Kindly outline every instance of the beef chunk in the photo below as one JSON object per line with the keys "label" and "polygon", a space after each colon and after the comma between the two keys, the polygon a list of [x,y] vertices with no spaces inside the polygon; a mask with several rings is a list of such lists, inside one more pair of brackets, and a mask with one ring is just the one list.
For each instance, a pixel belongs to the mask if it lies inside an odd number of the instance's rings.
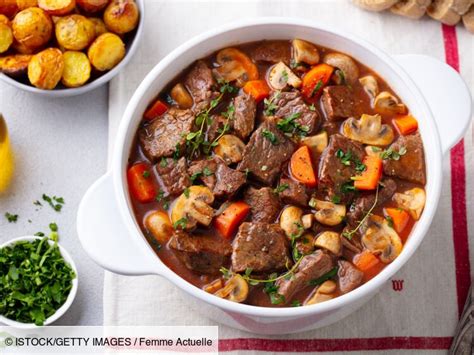
{"label": "beef chunk", "polygon": [[278,194],[284,203],[294,205],[299,205],[305,207],[307,206],[309,200],[309,196],[304,185],[298,182],[288,178],[280,178],[279,186],[287,185],[289,186]]}
{"label": "beef chunk", "polygon": [[338,272],[339,286],[340,289],[343,294],[350,292],[362,284],[363,280],[364,274],[353,265],[350,262],[343,260],[338,261],[339,267]]}
{"label": "beef chunk", "polygon": [[[278,129],[274,123],[270,122],[264,122],[251,136],[249,141],[244,150],[243,159],[238,166],[238,170],[243,171],[248,170],[252,177],[267,185],[271,185],[279,174],[283,163],[287,161],[291,156],[295,149],[295,144]],[[267,131],[271,132],[276,138],[275,144],[270,139],[266,138],[264,132],[268,133]]]}
{"label": "beef chunk", "polygon": [[158,164],[156,164],[156,169],[163,185],[165,190],[171,195],[178,195],[182,193],[184,189],[191,185],[191,181],[188,174],[187,170],[187,166],[186,159],[183,157],[176,161],[171,158],[167,158]]}
{"label": "beef chunk", "polygon": [[280,212],[281,204],[277,196],[270,187],[265,187],[258,189],[250,187],[244,192],[244,200],[250,207],[250,214],[252,222],[274,223]]}
{"label": "beef chunk", "polygon": [[288,279],[284,278],[280,279],[275,283],[278,288],[278,293],[283,296],[286,302],[290,302],[295,293],[309,286],[309,282],[322,276],[331,270],[334,266],[334,261],[328,254],[320,250],[314,251],[314,253],[304,256],[297,268],[294,276]]}
{"label": "beef chunk", "polygon": [[201,236],[192,235],[182,231],[175,231],[168,244],[171,249],[187,268],[198,273],[215,274],[219,273],[219,269],[227,263],[232,251],[231,246],[229,242],[219,237]]}
{"label": "beef chunk", "polygon": [[329,121],[337,120],[350,117],[355,115],[354,105],[355,105],[353,94],[351,90],[347,86],[343,85],[336,86],[329,86],[323,89],[322,102],[326,114]]}
{"label": "beef chunk", "polygon": [[278,108],[276,110],[274,116],[279,118],[283,118],[295,115],[299,115],[295,121],[301,125],[307,127],[308,131],[307,133],[311,134],[316,132],[319,126],[320,120],[318,112],[309,108],[301,97],[299,92],[281,92],[273,95],[274,99],[274,102]]}
{"label": "beef chunk", "polygon": [[260,44],[252,50],[250,54],[252,59],[256,61],[267,62],[274,63],[283,62],[288,65],[290,64],[291,54],[291,50],[289,44],[285,42],[275,41],[265,41]]}
{"label": "beef chunk", "polygon": [[220,133],[224,128],[225,124],[227,120],[226,118],[220,115],[213,115],[212,117],[212,121],[208,129],[207,134],[207,140],[211,142],[215,140],[219,135]]}
{"label": "beef chunk", "polygon": [[232,270],[235,272],[245,272],[246,268],[250,268],[256,273],[269,273],[284,270],[290,261],[287,239],[283,230],[277,224],[255,223],[244,222],[240,227],[238,233],[233,242],[232,263]]}
{"label": "beef chunk", "polygon": [[216,183],[213,192],[216,197],[230,197],[235,194],[246,181],[246,177],[244,173],[230,168],[221,160],[218,164],[216,172]]}
{"label": "beef chunk", "polygon": [[194,104],[196,105],[196,112],[206,107],[213,98],[216,97],[216,92],[212,90],[216,83],[212,74],[211,70],[204,61],[198,60],[191,70],[187,75],[184,82],[186,86],[194,100]]}
{"label": "beef chunk", "polygon": [[[349,226],[355,227],[362,219],[374,204],[375,200],[375,192],[367,195],[361,196],[356,199],[352,205],[350,210],[347,215],[347,222]],[[377,203],[376,207],[380,206],[390,199],[396,191],[397,187],[396,182],[392,179],[388,178],[388,179],[383,180],[381,184],[382,186],[379,191],[378,196]]]}
{"label": "beef chunk", "polygon": [[191,132],[194,120],[194,113],[190,110],[181,110],[172,108],[155,120],[149,125],[139,130],[138,135],[141,147],[144,153],[150,160],[155,161],[162,157],[166,157],[172,155],[175,151],[177,146],[182,146],[185,142],[186,135]]}
{"label": "beef chunk", "polygon": [[215,159],[203,159],[198,161],[193,161],[190,165],[188,172],[190,177],[195,177],[195,179],[198,179],[204,183],[211,191],[214,189],[216,182],[216,176],[215,174],[217,170],[217,163]]}
{"label": "beef chunk", "polygon": [[256,102],[252,96],[251,96],[244,93],[239,95],[234,99],[233,103],[235,111],[234,113],[233,128],[237,136],[244,140],[248,137],[253,130],[254,129],[254,125],[256,113]]}
{"label": "beef chunk", "polygon": [[[330,197],[337,196],[341,197],[341,201],[346,202],[351,201],[353,194],[343,190],[346,183],[351,183],[351,177],[356,175],[355,164],[353,160],[363,161],[362,160],[365,154],[362,145],[347,138],[339,134],[336,134],[331,136],[328,145],[322,154],[320,161],[319,174],[319,188],[327,191]],[[340,158],[335,155],[340,150],[345,154],[350,152],[352,156],[352,160],[348,166],[342,163]]]}
{"label": "beef chunk", "polygon": [[401,136],[389,147],[394,151],[399,152],[402,147],[405,147],[406,153],[401,156],[399,160],[395,160],[389,159],[384,161],[384,174],[391,176],[395,176],[408,181],[416,183],[425,184],[426,182],[426,177],[423,145],[419,133],[406,136]]}

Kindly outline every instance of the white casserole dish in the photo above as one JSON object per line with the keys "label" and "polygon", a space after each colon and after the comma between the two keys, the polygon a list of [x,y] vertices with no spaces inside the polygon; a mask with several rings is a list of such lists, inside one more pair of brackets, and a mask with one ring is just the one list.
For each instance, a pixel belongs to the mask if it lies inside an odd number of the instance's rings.
{"label": "white casserole dish", "polygon": [[[213,30],[192,39],[176,49],[154,67],[138,88],[129,103],[123,116],[116,140],[111,169],[91,187],[82,200],[78,214],[78,233],[83,246],[90,256],[101,266],[116,273],[127,275],[155,274],[163,276],[185,292],[190,300],[202,313],[220,323],[255,333],[276,334],[295,332],[321,327],[337,321],[353,312],[372,297],[388,279],[394,275],[412,256],[427,232],[437,207],[442,179],[442,156],[462,137],[470,122],[472,100],[468,89],[462,79],[450,66],[429,57],[416,55],[391,56],[361,39],[334,29],[298,19],[278,18],[261,18],[243,21]],[[400,256],[372,280],[351,292],[332,300],[311,306],[292,308],[266,308],[234,303],[211,295],[192,285],[166,267],[156,255],[144,237],[134,217],[127,188],[126,171],[130,149],[143,113],[150,102],[171,80],[194,61],[222,48],[236,44],[267,39],[287,39],[301,38],[348,54],[375,71],[386,81],[418,120],[424,144],[427,174],[427,199],[424,213],[414,228]]]}

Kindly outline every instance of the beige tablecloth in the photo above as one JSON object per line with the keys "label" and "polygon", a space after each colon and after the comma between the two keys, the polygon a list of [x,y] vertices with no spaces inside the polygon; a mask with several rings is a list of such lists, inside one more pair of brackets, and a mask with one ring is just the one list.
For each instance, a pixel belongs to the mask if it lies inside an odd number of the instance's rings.
{"label": "beige tablecloth", "polygon": [[[450,343],[458,318],[458,309],[470,281],[469,260],[473,260],[473,246],[469,255],[467,240],[474,242],[471,224],[468,238],[466,219],[470,224],[474,219],[474,196],[473,181],[474,173],[472,135],[471,129],[463,143],[447,157],[444,166],[444,180],[440,205],[431,229],[416,254],[400,272],[384,286],[380,293],[359,310],[342,321],[322,329],[283,337],[263,337],[220,326],[220,351],[233,351],[305,352],[330,352],[378,350],[382,353],[400,353],[402,348],[408,353],[418,354],[422,351],[445,353]],[[110,125],[110,150],[116,129],[128,100],[148,71],[171,50],[198,33],[238,19],[260,16],[287,16],[310,19],[317,23],[327,23],[365,38],[392,54],[415,53],[430,55],[443,60],[447,57],[451,64],[456,65],[458,54],[461,73],[472,89],[473,37],[460,27],[455,31],[430,20],[412,21],[389,14],[365,13],[345,0],[317,1],[150,1],[146,1],[146,25],[144,37],[138,52],[128,66],[110,85],[109,113]],[[104,298],[104,316],[106,325],[211,325],[215,323],[182,306],[180,292],[167,281],[158,277],[125,277],[108,273],[105,277]],[[403,282],[403,290],[395,290],[397,281]],[[453,218],[452,205],[456,213]]]}

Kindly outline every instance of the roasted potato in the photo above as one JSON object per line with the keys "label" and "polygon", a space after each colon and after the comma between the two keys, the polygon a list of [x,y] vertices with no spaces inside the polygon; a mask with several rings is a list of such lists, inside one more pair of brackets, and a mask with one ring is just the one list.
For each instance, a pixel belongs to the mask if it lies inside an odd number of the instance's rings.
{"label": "roasted potato", "polygon": [[103,71],[110,70],[122,60],[125,55],[125,45],[118,35],[111,33],[104,33],[95,40],[89,48],[88,53],[88,57],[93,67],[99,71]]}
{"label": "roasted potato", "polygon": [[58,16],[62,16],[66,15],[70,13],[75,9],[76,1],[74,0],[38,0],[38,6],[51,15]]}
{"label": "roasted potato", "polygon": [[95,38],[95,27],[93,22],[81,15],[74,14],[59,19],[56,25],[55,33],[58,44],[68,50],[81,50],[87,47]]}
{"label": "roasted potato", "polygon": [[6,52],[9,49],[13,42],[13,37],[12,30],[8,24],[0,23],[0,53]]}
{"label": "roasted potato", "polygon": [[0,23],[3,24],[10,26],[11,26],[10,19],[9,21],[8,17],[2,14],[0,14]]}
{"label": "roasted potato", "polygon": [[14,17],[12,24],[13,34],[16,40],[21,44],[32,49],[36,49],[46,44],[51,38],[53,27],[52,21],[48,14],[41,9],[36,7],[32,7],[21,11]]}
{"label": "roasted potato", "polygon": [[0,3],[0,14],[2,14],[8,18],[12,18],[18,11],[19,10],[17,5],[16,0],[1,0]]}
{"label": "roasted potato", "polygon": [[23,10],[32,7],[38,7],[38,0],[16,0],[16,3],[19,10]]}
{"label": "roasted potato", "polygon": [[99,12],[100,11],[106,7],[109,1],[110,0],[77,0],[77,4],[80,8],[86,12],[91,13]]}
{"label": "roasted potato", "polygon": [[108,32],[107,28],[106,28],[105,24],[102,19],[98,18],[92,18],[92,17],[88,19],[91,21],[92,21],[95,27],[95,37],[97,37],[104,33]]}
{"label": "roasted potato", "polygon": [[48,48],[34,55],[28,65],[28,77],[32,85],[41,89],[49,90],[54,89],[62,77],[64,66],[64,61],[62,52],[56,48]]}
{"label": "roasted potato", "polygon": [[67,51],[63,54],[64,64],[64,68],[61,81],[67,87],[78,87],[83,85],[89,80],[91,71],[91,66],[88,58],[83,52],[73,51]]}
{"label": "roasted potato", "polygon": [[17,54],[15,55],[11,55],[3,57],[0,57],[0,72],[1,72],[12,77],[18,77],[26,74],[28,66],[32,56],[28,55]]}
{"label": "roasted potato", "polygon": [[23,44],[18,42],[19,41],[14,40],[12,47],[14,50],[20,54],[26,54],[30,55],[35,53],[35,49],[33,48],[28,47]]}
{"label": "roasted potato", "polygon": [[137,27],[139,16],[139,12],[138,8],[136,4],[133,0],[113,0],[107,7],[104,13],[104,21],[108,29],[113,32],[119,34],[123,34],[129,32],[133,30]]}

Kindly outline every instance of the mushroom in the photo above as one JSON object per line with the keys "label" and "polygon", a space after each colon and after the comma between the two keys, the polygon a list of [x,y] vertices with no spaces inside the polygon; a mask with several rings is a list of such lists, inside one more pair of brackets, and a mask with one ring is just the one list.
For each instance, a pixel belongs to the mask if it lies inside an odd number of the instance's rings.
{"label": "mushroom", "polygon": [[375,254],[380,254],[379,259],[385,263],[390,263],[401,253],[403,246],[400,238],[394,229],[390,227],[388,222],[386,219],[376,215],[372,215],[368,219],[364,228],[364,233],[361,239],[362,245]]}
{"label": "mushroom", "polygon": [[221,278],[219,278],[204,286],[203,285],[203,290],[208,293],[212,293],[213,294],[219,290],[224,286],[223,282]]}
{"label": "mushroom", "polygon": [[[311,254],[314,250],[314,236],[309,233],[305,233],[303,236],[296,241],[294,248],[298,254],[298,256]],[[297,259],[299,258],[294,258]]]}
{"label": "mushroom", "polygon": [[214,153],[222,158],[228,165],[233,163],[237,163],[241,161],[243,156],[243,152],[245,148],[245,145],[237,136],[228,134],[229,135],[224,135],[217,141],[218,145],[214,149]]}
{"label": "mushroom", "polygon": [[346,214],[346,205],[338,205],[331,202],[314,199],[314,207],[317,211],[315,215],[316,220],[322,224],[330,226],[336,226],[342,222]]}
{"label": "mushroom", "polygon": [[301,79],[295,74],[293,72],[289,67],[282,62],[279,62],[272,67],[268,75],[268,81],[271,87],[275,90],[282,90],[288,86],[286,85],[294,86],[292,87],[296,88],[300,87],[302,83]]}
{"label": "mushroom", "polygon": [[280,226],[285,232],[288,238],[294,238],[302,234],[303,230],[302,219],[303,212],[302,209],[294,206],[287,206],[282,212],[280,218]]}
{"label": "mushroom", "polygon": [[193,105],[193,99],[183,84],[179,83],[172,88],[172,89],[170,93],[171,98],[177,103],[180,109],[188,109],[192,107]]}
{"label": "mushroom", "polygon": [[145,227],[153,236],[159,243],[163,245],[167,243],[173,232],[173,228],[170,220],[168,214],[163,211],[154,211],[145,215],[144,223]]}
{"label": "mushroom", "polygon": [[296,66],[301,63],[305,63],[310,65],[314,65],[318,63],[320,58],[318,49],[315,45],[306,41],[299,39],[294,39],[292,42],[292,51],[293,59]]}
{"label": "mushroom", "polygon": [[304,229],[310,229],[312,226],[314,217],[313,214],[305,214],[307,215],[303,215],[301,219],[302,221],[302,225]]}
{"label": "mushroom", "polygon": [[325,249],[329,251],[335,255],[340,255],[342,247],[340,236],[338,233],[331,231],[324,231],[316,237],[314,244],[316,247]]}
{"label": "mushroom", "polygon": [[413,219],[418,220],[420,217],[425,205],[426,197],[425,191],[421,188],[415,188],[408,190],[403,193],[396,193],[393,195],[393,199],[397,204],[401,208],[405,209],[409,212]]}
{"label": "mushroom", "polygon": [[370,75],[368,75],[359,79],[360,84],[362,85],[366,93],[373,99],[379,94],[379,90],[378,83],[374,76]]}
{"label": "mushroom", "polygon": [[199,223],[207,227],[211,222],[214,210],[210,205],[214,200],[214,196],[210,189],[204,186],[195,185],[190,187],[178,197],[173,207],[171,214],[171,220],[175,228],[179,227],[186,230],[192,229]]}
{"label": "mushroom", "polygon": [[233,302],[241,303],[241,302],[245,301],[248,295],[249,291],[248,284],[242,276],[238,274],[235,274],[228,280],[223,288],[214,293],[215,296],[229,300]]}
{"label": "mushroom", "polygon": [[343,122],[342,127],[342,133],[347,137],[353,140],[366,144],[377,146],[382,146],[389,145],[394,140],[394,133],[392,128],[386,124],[382,124],[382,120],[380,115],[371,115],[363,114],[360,119],[357,119],[352,117]]}
{"label": "mushroom", "polygon": [[324,63],[337,68],[343,73],[343,77],[346,83],[350,84],[354,84],[357,80],[359,76],[359,70],[357,65],[352,58],[344,54],[340,53],[327,53],[323,59]]}
{"label": "mushroom", "polygon": [[381,114],[393,115],[396,114],[407,114],[407,109],[405,105],[399,102],[399,100],[393,95],[387,91],[383,91],[375,97],[374,103],[374,107],[375,111]]}
{"label": "mushroom", "polygon": [[259,76],[258,68],[257,67],[246,54],[235,48],[227,48],[217,52],[216,61],[220,66],[212,70],[216,77],[227,82],[236,81],[237,86],[243,86],[246,81],[251,80],[257,80]]}
{"label": "mushroom", "polygon": [[313,154],[321,154],[327,146],[328,144],[328,135],[325,131],[315,135],[307,137],[304,137],[301,141],[302,144],[308,146],[311,150]]}
{"label": "mushroom", "polygon": [[336,290],[337,286],[335,282],[331,280],[327,280],[318,287],[312,295],[306,300],[304,304],[306,305],[310,305],[318,303],[329,300],[333,298],[334,298],[334,293]]}

